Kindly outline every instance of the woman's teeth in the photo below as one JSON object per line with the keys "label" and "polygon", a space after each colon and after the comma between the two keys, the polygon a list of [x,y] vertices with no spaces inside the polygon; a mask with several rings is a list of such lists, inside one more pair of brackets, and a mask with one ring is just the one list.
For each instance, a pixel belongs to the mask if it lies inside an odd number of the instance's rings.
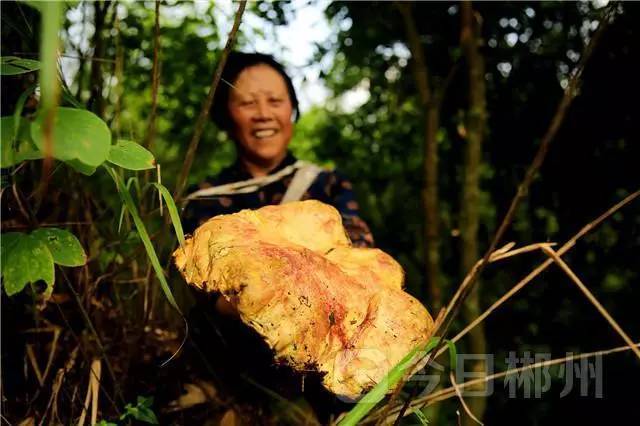
{"label": "woman's teeth", "polygon": [[276,130],[272,129],[268,129],[264,130],[259,130],[252,132],[255,137],[260,139],[270,137],[276,134]]}

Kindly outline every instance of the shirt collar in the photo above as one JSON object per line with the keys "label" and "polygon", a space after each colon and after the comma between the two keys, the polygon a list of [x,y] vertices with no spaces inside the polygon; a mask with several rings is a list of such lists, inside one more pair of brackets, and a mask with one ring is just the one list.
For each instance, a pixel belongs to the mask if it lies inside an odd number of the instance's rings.
{"label": "shirt collar", "polygon": [[[247,180],[254,177],[247,171],[242,163],[238,157],[234,164],[227,169],[225,171],[224,175],[228,176],[229,179],[223,179],[226,181],[231,181],[229,182]],[[298,159],[288,150],[285,157],[274,169],[269,172],[269,175],[273,174],[295,163]]]}

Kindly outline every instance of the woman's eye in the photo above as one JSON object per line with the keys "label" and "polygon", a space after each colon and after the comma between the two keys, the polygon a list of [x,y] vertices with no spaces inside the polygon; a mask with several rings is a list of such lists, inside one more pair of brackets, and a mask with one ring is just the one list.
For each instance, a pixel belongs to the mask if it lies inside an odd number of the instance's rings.
{"label": "woman's eye", "polygon": [[254,104],[255,102],[252,100],[244,100],[246,101],[241,101],[240,104],[242,106],[250,106]]}
{"label": "woman's eye", "polygon": [[282,103],[282,99],[276,98],[269,99],[271,100],[269,101],[273,104],[278,104]]}

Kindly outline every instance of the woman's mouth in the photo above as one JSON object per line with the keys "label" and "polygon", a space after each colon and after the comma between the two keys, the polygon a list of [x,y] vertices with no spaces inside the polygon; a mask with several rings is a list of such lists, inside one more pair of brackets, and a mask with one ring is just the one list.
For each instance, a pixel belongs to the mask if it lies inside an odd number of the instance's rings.
{"label": "woman's mouth", "polygon": [[277,133],[277,129],[262,129],[258,130],[254,130],[252,133],[253,136],[258,139],[262,139],[267,138],[273,136]]}

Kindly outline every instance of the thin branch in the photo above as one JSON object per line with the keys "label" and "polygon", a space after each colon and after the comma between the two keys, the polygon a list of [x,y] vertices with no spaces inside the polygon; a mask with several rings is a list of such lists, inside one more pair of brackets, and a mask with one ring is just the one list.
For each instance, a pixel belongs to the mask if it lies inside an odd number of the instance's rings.
{"label": "thin branch", "polygon": [[[519,282],[510,290],[470,324],[454,337],[450,339],[454,344],[481,322],[496,309],[505,302],[554,262],[549,259],[540,265]],[[640,196],[640,190],[632,193],[620,201],[582,228],[563,245],[557,252],[560,256],[573,248],[578,240],[594,229],[609,217]],[[548,243],[535,244],[512,250],[514,243],[508,243],[503,247],[493,252],[489,258],[489,262],[502,260],[512,256],[512,255],[519,254],[543,247],[549,247],[554,244]],[[410,397],[402,406],[398,406],[391,408],[393,403],[391,399],[381,410],[382,415],[376,415],[375,418],[385,419],[392,409],[396,413],[400,413],[396,420],[402,418],[412,402]],[[439,347],[425,358],[417,363],[424,365],[428,364],[432,358],[436,359],[446,351],[446,347]],[[442,310],[434,324],[434,331],[438,329],[443,319]],[[404,381],[398,385],[396,392],[402,387]],[[483,260],[481,260],[476,263],[477,268]],[[382,420],[377,423],[381,424]]]}
{"label": "thin branch", "polygon": [[151,110],[147,127],[148,129],[147,137],[144,145],[151,150],[154,142],[156,132],[156,128],[157,100],[159,84],[159,54],[160,32],[159,15],[160,17],[160,0],[155,0],[155,15],[154,38],[153,58],[152,79],[152,89]]}
{"label": "thin branch", "polygon": [[464,301],[472,291],[477,278],[487,264],[491,255],[509,227],[515,215],[516,210],[521,201],[525,198],[529,188],[545,158],[551,143],[560,129],[569,107],[576,96],[581,82],[580,78],[586,63],[602,36],[609,23],[612,14],[615,8],[609,6],[602,22],[594,36],[586,47],[581,59],[574,72],[559,104],[550,125],[541,141],[540,146],[521,183],[500,226],[481,261],[480,266],[472,269],[459,287],[447,308],[448,315],[443,324],[442,330],[438,330],[437,334],[445,336],[455,317],[462,306]]}
{"label": "thin branch", "polygon": [[117,381],[116,376],[107,356],[106,350],[101,340],[99,335],[92,322],[87,311],[86,311],[78,294],[73,287],[73,286],[63,269],[59,268],[60,271],[76,301],[83,317],[89,329],[94,336],[102,357],[104,361],[111,379],[113,382],[114,390],[121,403],[125,402],[124,396]]}
{"label": "thin branch", "polygon": [[225,46],[215,71],[208,95],[203,105],[195,127],[194,133],[187,150],[184,161],[176,186],[174,193],[174,197],[177,201],[184,191],[188,177],[197,149],[215,94],[218,85],[228,56],[234,44],[237,32],[246,6],[247,0],[240,0],[236,14],[233,26],[230,32]]}
{"label": "thin branch", "polygon": [[[58,54],[59,57],[82,60],[86,60],[100,62],[111,63],[115,63],[116,61],[115,59],[111,59],[95,57],[87,58],[81,56],[65,54]],[[40,54],[37,52],[17,52],[15,51],[11,54],[18,56],[32,56],[36,57]],[[73,45],[71,41],[69,42]]]}
{"label": "thin branch", "polygon": [[[538,368],[548,367],[572,361],[616,353],[623,352],[630,350],[629,346],[623,346],[615,348],[568,356],[551,360],[547,360],[508,370],[465,382],[457,385],[458,389],[467,389],[486,384],[490,381],[505,377],[511,375]],[[404,415],[408,415],[417,409],[421,409],[427,406],[435,403],[455,396],[455,387],[449,387],[425,396],[418,398],[411,402],[411,406]],[[388,419],[392,416],[396,416],[400,409],[392,409]],[[369,420],[373,420],[378,418],[382,410],[378,410]],[[634,343],[634,347],[639,347],[640,343]]]}
{"label": "thin branch", "polygon": [[455,380],[453,372],[450,372],[449,376],[453,388],[465,411],[471,419],[472,419],[481,426],[485,426],[471,411],[464,400],[463,396],[458,385]]}
{"label": "thin branch", "polygon": [[628,335],[613,318],[586,286],[559,255],[552,249],[548,247],[543,247],[542,249],[553,261],[557,263],[560,267],[571,279],[575,283],[585,296],[596,308],[600,313],[609,323],[612,327],[623,339],[640,359],[640,349],[636,348],[632,339]]}
{"label": "thin branch", "polygon": [[[552,259],[548,259],[531,272],[495,302],[483,313],[454,337],[450,340],[455,343],[459,340],[478,324],[481,322],[501,305],[509,299],[553,263]],[[564,254],[574,247],[577,241],[600,224],[606,219],[639,196],[640,196],[640,190],[631,194],[610,208],[596,219],[586,225],[577,233],[566,242],[557,252],[560,256]],[[436,352],[436,358],[446,351],[444,347]]]}

